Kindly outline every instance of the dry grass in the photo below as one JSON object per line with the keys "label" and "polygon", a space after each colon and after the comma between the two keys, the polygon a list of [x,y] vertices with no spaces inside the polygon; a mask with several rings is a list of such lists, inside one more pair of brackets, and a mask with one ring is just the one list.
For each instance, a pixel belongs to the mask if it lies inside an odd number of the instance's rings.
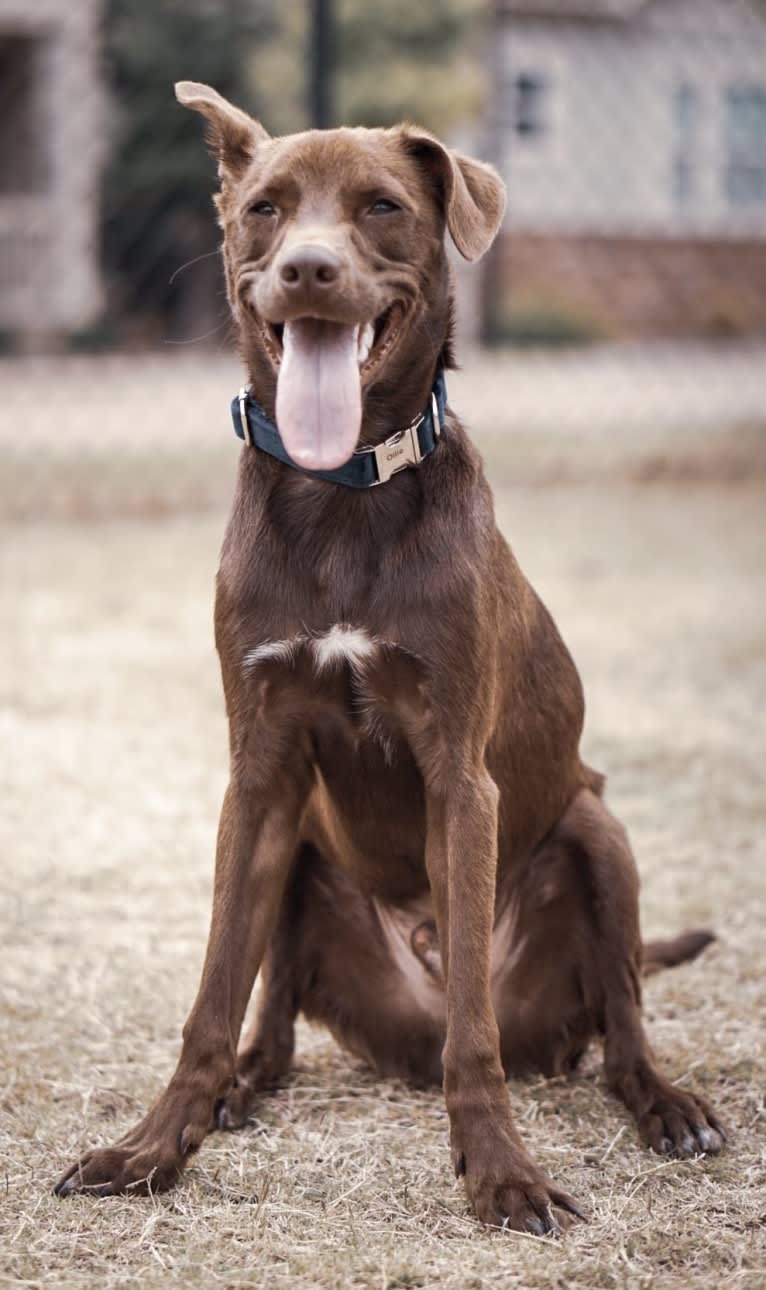
{"label": "dry grass", "polygon": [[557,1242],[481,1230],[468,1216],[461,1188],[450,1175],[441,1097],[375,1081],[321,1035],[302,1026],[295,1075],[242,1134],[211,1137],[176,1192],[160,1198],[56,1201],[49,1185],[82,1147],[114,1138],[156,1096],[173,1065],[181,1024],[194,993],[208,919],[213,840],[225,771],[225,734],[210,620],[212,578],[221,525],[219,517],[61,526],[7,526],[2,533],[0,716],[5,752],[2,845],[0,1069],[0,1284],[67,1287],[466,1287],[756,1287],[764,1284],[763,992],[766,634],[763,588],[765,494],[760,487],[637,487],[501,489],[497,509],[522,561],[555,613],[583,671],[590,704],[585,751],[610,774],[610,801],[630,827],[644,876],[644,920],[647,933],[660,934],[686,924],[714,923],[722,939],[701,961],[648,983],[647,1008],[656,1051],[673,1078],[702,1090],[723,1110],[734,1135],[730,1152],[716,1160],[663,1161],[643,1151],[619,1106],[604,1097],[596,1055],[577,1081],[515,1083],[511,1093],[527,1140],[545,1167],[588,1207],[593,1219]]}

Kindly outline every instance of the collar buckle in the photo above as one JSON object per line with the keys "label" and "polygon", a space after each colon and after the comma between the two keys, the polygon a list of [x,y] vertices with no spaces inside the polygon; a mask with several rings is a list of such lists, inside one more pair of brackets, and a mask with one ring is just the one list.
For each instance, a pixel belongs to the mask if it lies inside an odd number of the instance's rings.
{"label": "collar buckle", "polygon": [[407,467],[419,465],[423,459],[418,433],[419,427],[425,419],[421,416],[411,425],[391,436],[382,443],[371,449],[375,456],[378,478],[372,486],[376,486],[386,482],[397,472]]}
{"label": "collar buckle", "polygon": [[442,429],[440,411],[436,394],[432,389],[431,400],[432,421],[434,436],[437,441],[440,438]]}

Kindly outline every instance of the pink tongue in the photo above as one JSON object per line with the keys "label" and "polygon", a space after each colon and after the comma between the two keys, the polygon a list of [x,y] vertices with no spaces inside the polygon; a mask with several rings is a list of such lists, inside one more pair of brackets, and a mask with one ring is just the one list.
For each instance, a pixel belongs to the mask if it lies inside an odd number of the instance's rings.
{"label": "pink tongue", "polygon": [[361,426],[361,385],[357,357],[358,327],[305,318],[284,325],[282,359],[278,375],[276,410],[278,428],[287,452],[297,464],[308,469],[334,469],[347,461],[355,449]]}

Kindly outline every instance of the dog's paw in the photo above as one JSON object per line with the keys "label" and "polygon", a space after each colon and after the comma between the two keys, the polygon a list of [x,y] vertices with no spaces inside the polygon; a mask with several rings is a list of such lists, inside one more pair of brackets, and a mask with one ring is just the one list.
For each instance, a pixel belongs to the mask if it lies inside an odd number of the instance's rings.
{"label": "dog's paw", "polygon": [[166,1094],[140,1123],[111,1147],[96,1149],[87,1153],[66,1171],[54,1186],[54,1195],[65,1197],[80,1193],[101,1197],[129,1192],[140,1194],[163,1191],[175,1185],[190,1155],[198,1149],[211,1126],[208,1104],[181,1103],[173,1100]]}
{"label": "dog's paw", "polygon": [[586,1221],[586,1216],[571,1196],[558,1188],[542,1173],[536,1170],[533,1174],[504,1180],[492,1179],[478,1179],[474,1186],[467,1188],[473,1208],[478,1218],[486,1224],[504,1229],[542,1236],[557,1236],[571,1224],[574,1218]]}
{"label": "dog's paw", "polygon": [[88,1152],[59,1179],[54,1188],[54,1193],[61,1198],[80,1193],[100,1197],[130,1192],[145,1194],[170,1189],[178,1179],[182,1168],[182,1158],[165,1158],[157,1151],[135,1151],[129,1148],[116,1146]]}
{"label": "dog's paw", "polygon": [[710,1105],[703,1098],[685,1092],[663,1081],[658,1085],[648,1109],[638,1118],[638,1128],[642,1141],[659,1154],[687,1158],[703,1154],[714,1154],[721,1151],[727,1138],[724,1128]]}
{"label": "dog's paw", "polygon": [[513,1136],[499,1132],[477,1140],[465,1150],[453,1149],[453,1159],[456,1175],[463,1175],[468,1198],[477,1217],[488,1225],[540,1236],[558,1235],[577,1218],[587,1222],[586,1216],[572,1197],[560,1189],[538,1168]]}
{"label": "dog's paw", "polygon": [[248,1080],[241,1076],[237,1076],[227,1093],[216,1102],[214,1116],[216,1129],[227,1131],[233,1131],[242,1128],[246,1123],[250,1115],[256,1096],[256,1091]]}
{"label": "dog's paw", "polygon": [[246,1124],[258,1099],[261,1094],[274,1091],[280,1084],[289,1070],[294,1045],[292,1026],[288,1031],[271,1035],[269,1045],[257,1043],[241,1053],[238,1059],[235,1077],[227,1091],[216,1103],[214,1115],[215,1127],[221,1130],[238,1130]]}

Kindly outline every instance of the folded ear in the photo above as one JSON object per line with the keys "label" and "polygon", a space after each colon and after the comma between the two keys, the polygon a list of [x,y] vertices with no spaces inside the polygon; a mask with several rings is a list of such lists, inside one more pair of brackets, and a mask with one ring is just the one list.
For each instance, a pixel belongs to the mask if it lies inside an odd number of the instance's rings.
{"label": "folded ear", "polygon": [[405,127],[404,138],[407,151],[425,165],[441,190],[448,229],[459,252],[468,260],[477,260],[489,249],[500,227],[506,204],[506,191],[502,180],[493,167],[449,150],[430,134]]}
{"label": "folded ear", "polygon": [[223,180],[228,176],[234,178],[242,174],[252,160],[258,143],[270,137],[262,126],[247,114],[230,103],[211,87],[204,84],[190,81],[181,81],[175,84],[176,97],[182,105],[201,113],[208,121],[208,139],[213,155],[217,157],[219,164],[219,174]]}

